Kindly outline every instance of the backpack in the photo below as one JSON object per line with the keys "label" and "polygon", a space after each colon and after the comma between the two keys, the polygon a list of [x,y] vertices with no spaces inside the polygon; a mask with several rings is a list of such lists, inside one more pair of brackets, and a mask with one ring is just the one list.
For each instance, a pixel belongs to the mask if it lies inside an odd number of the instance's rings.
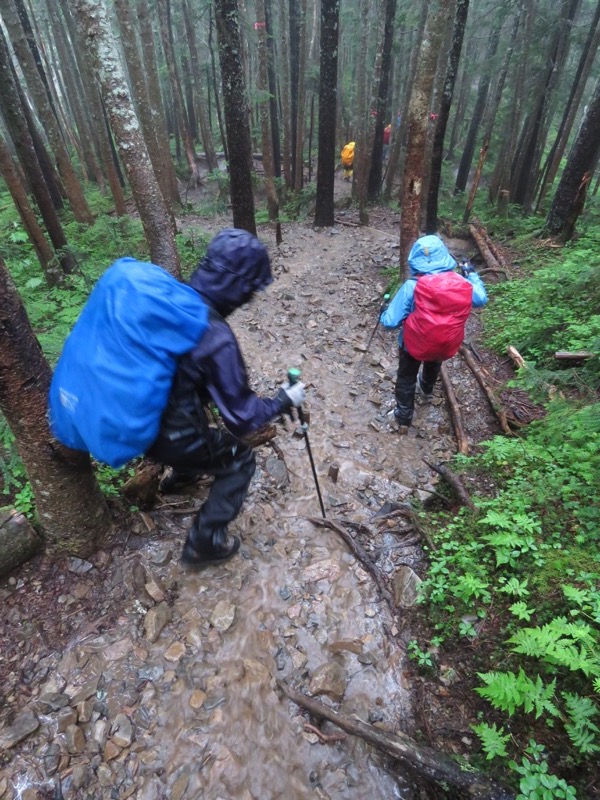
{"label": "backpack", "polygon": [[353,166],[353,162],[355,146],[355,142],[351,142],[345,145],[341,153],[341,157],[342,165],[347,168],[351,168]]}
{"label": "backpack", "polygon": [[97,460],[118,467],[144,453],[157,437],[163,412],[167,405],[178,357],[194,348],[208,326],[208,308],[196,290],[180,282],[159,266],[122,257],[108,269],[96,284],[66,342],[54,372],[49,395],[49,419],[51,430],[58,440],[70,448],[87,451]]}
{"label": "backpack", "polygon": [[458,351],[463,341],[465,325],[472,307],[472,284],[453,271],[421,276],[417,279],[414,294],[414,308],[404,322],[403,345],[413,358],[423,361],[442,361],[453,357]]}

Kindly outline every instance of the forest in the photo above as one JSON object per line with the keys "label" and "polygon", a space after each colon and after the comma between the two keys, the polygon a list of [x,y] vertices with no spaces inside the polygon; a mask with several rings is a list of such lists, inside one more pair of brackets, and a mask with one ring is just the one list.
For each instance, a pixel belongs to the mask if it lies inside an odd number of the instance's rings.
{"label": "forest", "polygon": [[[600,797],[600,122],[600,0],[71,0],[0,0],[0,799],[13,800],[251,800],[255,798],[478,798],[528,800]],[[307,393],[298,420],[282,413],[248,436],[229,431],[257,464],[247,498],[231,525],[240,553],[196,573],[184,570],[179,553],[214,486],[208,470],[174,493],[166,490],[164,465],[143,453],[118,467],[57,440],[49,426],[48,405],[53,372],[92,292],[113,262],[130,256],[148,273],[157,264],[178,287],[189,282],[219,233],[234,228],[256,235],[268,253],[274,281],[239,302],[227,323],[242,352],[251,388],[261,397],[278,397],[299,375]],[[475,271],[485,286],[487,305],[472,309],[459,352],[443,361],[433,391],[415,391],[413,424],[397,427],[398,333],[379,321],[409,277],[409,255],[420,236],[441,237],[463,278]],[[216,396],[204,402],[211,428],[227,432],[227,419]]]}

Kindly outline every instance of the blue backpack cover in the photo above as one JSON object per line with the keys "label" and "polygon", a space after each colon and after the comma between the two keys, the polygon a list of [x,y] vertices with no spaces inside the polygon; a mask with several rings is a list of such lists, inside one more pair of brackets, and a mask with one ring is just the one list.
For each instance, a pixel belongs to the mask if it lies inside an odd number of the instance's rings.
{"label": "blue backpack cover", "polygon": [[159,266],[127,257],[117,260],[97,282],[66,342],[55,370],[49,393],[49,419],[52,432],[64,445],[77,450],[89,451],[94,459],[119,468],[129,460],[144,453],[157,437],[162,414],[167,405],[178,357],[194,348],[208,326],[208,308],[196,290],[180,282]]}

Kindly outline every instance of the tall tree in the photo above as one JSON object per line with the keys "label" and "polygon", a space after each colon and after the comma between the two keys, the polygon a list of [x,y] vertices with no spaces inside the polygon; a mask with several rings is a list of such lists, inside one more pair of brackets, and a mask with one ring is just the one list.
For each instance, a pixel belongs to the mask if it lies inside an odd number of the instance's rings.
{"label": "tall tree", "polygon": [[50,193],[42,172],[26,122],[19,92],[15,79],[7,43],[3,32],[0,28],[0,75],[2,79],[3,88],[0,94],[0,105],[21,165],[39,209],[53,246],[58,255],[61,266],[65,273],[70,273],[76,268],[75,259],[69,251],[65,233],[51,198]]}
{"label": "tall tree", "polygon": [[[259,104],[261,124],[263,165],[269,217],[271,221],[276,222],[278,218],[279,206],[277,195],[274,184],[274,173],[272,145],[273,141],[270,120],[270,106],[268,94],[268,63],[267,40],[265,17],[265,0],[256,0],[258,51],[259,60],[257,86],[260,98]],[[280,225],[278,229],[278,241],[280,238]]]}
{"label": "tall tree", "polygon": [[549,233],[567,241],[572,237],[577,219],[583,209],[587,192],[600,151],[600,80],[599,80],[582,122],[562,175],[546,220],[546,228]]}
{"label": "tall tree", "polygon": [[459,62],[464,36],[469,7],[469,0],[458,0],[456,8],[447,69],[439,110],[439,114],[433,139],[426,217],[426,233],[436,233],[438,226],[437,218],[439,189],[440,188],[444,141],[453,97]]}
{"label": "tall tree", "polygon": [[415,79],[412,88],[408,113],[408,136],[403,181],[400,233],[400,263],[404,276],[408,274],[408,254],[412,245],[419,235],[422,180],[431,95],[437,64],[437,58],[443,36],[443,27],[452,0],[431,0],[423,40],[419,54],[419,62]]}
{"label": "tall tree", "polygon": [[76,0],[75,5],[82,31],[96,64],[99,83],[112,127],[134,196],[149,248],[152,261],[179,276],[179,258],[169,214],[152,167],[148,152],[134,108],[113,37],[104,0]]}
{"label": "tall tree", "polygon": [[340,0],[321,0],[320,67],[318,152],[315,221],[316,226],[334,226],[334,184],[336,157],[336,142],[335,135],[337,111],[337,86]]}
{"label": "tall tree", "polygon": [[86,200],[81,185],[70,160],[58,122],[51,104],[47,88],[48,82],[42,79],[39,72],[41,65],[36,63],[17,13],[13,0],[0,0],[0,11],[7,28],[13,48],[25,77],[28,88],[51,146],[63,184],[70,202],[72,213],[77,221],[90,225],[94,219]]}
{"label": "tall tree", "polygon": [[65,448],[51,438],[46,414],[51,372],[28,320],[25,310],[4,263],[0,257],[0,409],[6,418],[14,436],[34,493],[37,513],[49,551],[54,554],[89,555],[97,548],[112,526],[108,509],[94,477],[88,455]]}
{"label": "tall tree", "polygon": [[237,0],[214,0],[214,6],[218,37],[228,155],[232,205],[234,226],[245,229],[256,235],[254,201],[252,186],[252,150],[243,67],[241,59],[241,42]]}

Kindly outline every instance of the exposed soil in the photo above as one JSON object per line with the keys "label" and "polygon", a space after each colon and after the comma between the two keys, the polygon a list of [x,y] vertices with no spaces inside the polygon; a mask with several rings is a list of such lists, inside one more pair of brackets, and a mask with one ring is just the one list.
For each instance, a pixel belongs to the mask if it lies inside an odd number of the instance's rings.
{"label": "exposed soil", "polygon": [[[359,661],[343,662],[350,672],[371,661],[373,687],[351,694],[350,710],[403,731],[444,751],[472,759],[478,747],[470,726],[485,707],[469,689],[477,666],[477,652],[450,655],[440,673],[453,680],[424,679],[404,657],[405,641],[419,635],[420,612],[408,609],[390,618],[370,579],[334,535],[305,521],[320,515],[302,438],[294,435],[293,425],[258,450],[259,469],[245,508],[234,529],[245,539],[241,557],[198,578],[182,573],[176,560],[193,511],[207,490],[202,484],[185,497],[159,498],[153,510],[128,516],[116,502],[117,538],[88,561],[35,559],[0,584],[0,734],[28,706],[39,714],[40,729],[0,754],[0,798],[179,798],[329,797],[438,796],[434,788],[423,789],[406,773],[386,784],[389,765],[375,758],[377,774],[370,783],[350,772],[373,769],[372,755],[347,743],[316,745],[305,737],[291,761],[286,785],[286,756],[276,767],[280,787],[269,794],[257,762],[242,786],[233,779],[236,748],[215,752],[198,732],[195,748],[179,758],[167,740],[176,741],[189,719],[183,712],[177,728],[162,716],[160,692],[174,692],[178,680],[210,697],[211,685],[231,702],[240,680],[262,680],[259,696],[266,699],[271,673],[305,684],[323,659],[298,629],[312,624],[324,632],[316,641],[360,640]],[[309,389],[310,433],[328,514],[349,526],[389,582],[403,564],[423,576],[426,566],[422,544],[410,531],[386,522],[386,516],[402,503],[441,502],[452,507],[457,501],[423,460],[445,463],[456,449],[442,388],[436,387],[433,405],[418,407],[414,428],[401,440],[389,425],[396,357],[395,334],[378,332],[368,355],[363,354],[391,268],[398,266],[398,216],[386,208],[371,212],[369,228],[360,228],[352,211],[339,211],[335,229],[315,232],[309,224],[285,224],[283,246],[276,248],[273,232],[266,226],[258,233],[270,249],[277,281],[258,302],[232,317],[257,392],[273,393],[289,366],[300,366]],[[121,742],[114,754],[91,742],[85,718],[72,719],[62,710],[65,722],[84,729],[85,742],[72,742],[53,709],[40,710],[40,696],[52,693],[93,700],[95,713],[112,724],[121,711],[137,730],[133,745]],[[262,665],[254,650],[236,681],[212,665],[211,652],[221,661],[249,643],[239,621],[227,634],[209,619],[217,601],[230,598],[241,614],[250,588],[265,642]],[[471,448],[501,430],[488,402],[463,360],[457,357],[447,364]],[[294,567],[328,562],[342,564],[355,622],[332,612],[341,586],[331,575],[300,579]],[[512,375],[512,363],[487,354],[477,342],[480,319],[472,314],[467,338],[496,388]],[[144,615],[163,603],[174,613],[164,630],[162,647],[144,640]],[[209,220],[186,216],[181,228],[211,235],[231,223],[227,218]],[[231,724],[218,708],[206,717],[207,730],[231,735]],[[449,249],[480,264],[472,241],[448,237]],[[172,682],[165,687],[151,670],[165,659],[171,664]],[[524,423],[539,413],[524,397],[516,398]],[[252,706],[245,716],[261,731],[260,709]],[[295,628],[292,648],[286,645],[282,619]],[[191,777],[184,762],[190,758],[206,760]],[[179,660],[169,649],[184,641],[188,652]],[[282,718],[297,714],[292,705],[280,702]],[[191,615],[196,615],[197,642],[187,626]],[[253,745],[260,761],[267,733]],[[327,475],[336,462],[340,476],[336,484]],[[193,664],[205,666],[205,675],[196,681]],[[298,627],[287,602],[298,602]],[[278,717],[275,738],[287,736]],[[329,748],[329,755],[316,757],[314,747]],[[161,686],[158,697],[150,696],[149,685]],[[383,687],[386,672],[395,685]],[[93,682],[88,697],[82,689]],[[302,758],[308,766],[302,778]]]}

